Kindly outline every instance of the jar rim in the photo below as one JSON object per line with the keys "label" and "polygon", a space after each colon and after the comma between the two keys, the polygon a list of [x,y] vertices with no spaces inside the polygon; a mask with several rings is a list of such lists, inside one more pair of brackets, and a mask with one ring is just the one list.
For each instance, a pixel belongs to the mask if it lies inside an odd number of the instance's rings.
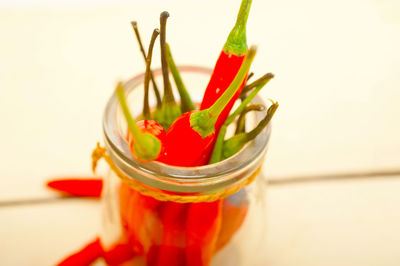
{"label": "jar rim", "polygon": [[[154,161],[148,162],[141,161],[133,157],[130,151],[128,143],[122,135],[116,129],[118,128],[116,116],[119,107],[118,100],[116,93],[114,92],[109,99],[104,112],[103,119],[103,130],[105,146],[109,155],[118,168],[127,175],[146,185],[159,189],[176,192],[189,193],[199,193],[222,188],[239,181],[243,178],[252,174],[262,162],[266,151],[271,132],[271,125],[269,124],[254,140],[249,143],[240,151],[230,158],[214,164],[194,167],[171,166],[163,163]],[[178,68],[181,74],[192,73],[210,76],[212,70],[206,67],[192,66],[179,66]],[[135,76],[125,83],[125,93],[127,95],[142,84],[144,79],[144,73]],[[253,113],[257,124],[266,114],[267,110]],[[252,103],[257,104],[265,104],[261,97],[257,96],[253,99]],[[161,75],[162,72],[160,68],[152,70],[155,77]]]}

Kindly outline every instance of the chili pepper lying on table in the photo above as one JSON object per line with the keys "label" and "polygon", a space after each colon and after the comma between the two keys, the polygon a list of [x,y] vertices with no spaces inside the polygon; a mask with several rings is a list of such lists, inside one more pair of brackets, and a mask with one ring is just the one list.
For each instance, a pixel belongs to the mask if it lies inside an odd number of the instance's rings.
{"label": "chili pepper lying on table", "polygon": [[103,186],[103,180],[99,178],[61,178],[59,179],[53,179],[47,182],[46,186],[51,189],[62,193],[63,194],[72,196],[83,197],[100,198]]}
{"label": "chili pepper lying on table", "polygon": [[[246,37],[246,25],[252,0],[242,0],[240,8],[234,28],[231,31],[217,61],[202,100],[200,108],[202,110],[211,106],[224,92],[226,90],[237,74],[241,66],[248,51]],[[226,119],[234,103],[240,94],[247,79],[244,79],[239,89],[221,114],[217,122],[215,127],[217,131]]]}
{"label": "chili pepper lying on table", "polygon": [[81,249],[78,251],[72,254],[57,264],[59,266],[74,266],[79,265],[83,266],[92,264],[92,263],[103,255],[103,251],[101,243],[99,238],[96,238],[95,240],[89,243]]}
{"label": "chili pepper lying on table", "polygon": [[100,258],[104,258],[108,265],[119,265],[125,262],[133,259],[135,255],[132,251],[130,245],[126,244],[117,243],[105,251],[99,237],[97,237],[94,241],[90,242],[79,250],[70,255],[57,264],[59,266],[88,266],[93,264],[96,260]]}

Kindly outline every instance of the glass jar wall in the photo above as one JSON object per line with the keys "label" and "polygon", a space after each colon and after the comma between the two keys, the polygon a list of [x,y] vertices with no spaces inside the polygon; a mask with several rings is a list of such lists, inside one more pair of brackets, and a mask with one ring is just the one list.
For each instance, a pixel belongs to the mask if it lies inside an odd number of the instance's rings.
{"label": "glass jar wall", "polygon": [[[103,229],[101,240],[106,252],[106,261],[112,265],[256,265],[258,257],[257,252],[263,245],[265,233],[265,183],[261,169],[267,148],[270,132],[269,126],[253,141],[244,147],[240,152],[228,159],[215,164],[198,167],[175,167],[156,162],[140,162],[131,155],[126,137],[126,124],[118,104],[117,95],[112,95],[105,110],[104,119],[104,139],[106,154],[110,168],[105,178],[103,193]],[[187,88],[195,101],[199,102],[210,75],[210,70],[196,67],[181,67],[180,71]],[[143,74],[135,77],[125,84],[126,94],[132,113],[136,116],[140,115],[143,96]],[[252,129],[265,115],[265,111],[250,114],[246,126]],[[160,70],[155,70],[154,75],[161,85]],[[253,103],[264,103],[257,96]]]}

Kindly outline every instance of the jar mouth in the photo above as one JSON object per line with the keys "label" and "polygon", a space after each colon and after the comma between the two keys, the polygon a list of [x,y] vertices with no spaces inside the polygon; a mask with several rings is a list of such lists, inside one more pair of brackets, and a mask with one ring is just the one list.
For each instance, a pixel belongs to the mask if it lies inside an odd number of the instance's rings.
{"label": "jar mouth", "polygon": [[[129,146],[124,134],[120,129],[119,121],[118,117],[121,116],[117,94],[114,92],[110,98],[106,106],[103,118],[103,129],[105,146],[109,155],[117,167],[128,176],[133,178],[142,183],[159,189],[176,192],[189,193],[198,193],[228,186],[253,173],[262,162],[266,151],[271,131],[270,123],[254,140],[249,143],[239,152],[230,158],[214,164],[201,166],[191,167],[172,166],[159,162],[154,161],[148,162],[141,161],[133,157],[130,151]],[[178,68],[184,79],[186,74],[192,74],[201,76],[207,83],[212,72],[209,68],[194,66],[180,66]],[[141,86],[144,80],[144,73],[135,76],[125,83],[125,94],[128,96]],[[252,113],[255,125],[266,115],[267,110]],[[257,95],[252,102],[254,104],[264,104],[266,103]],[[162,73],[160,68],[152,70],[154,77],[160,77]],[[189,91],[191,87],[187,85]],[[205,88],[200,91],[203,93]]]}

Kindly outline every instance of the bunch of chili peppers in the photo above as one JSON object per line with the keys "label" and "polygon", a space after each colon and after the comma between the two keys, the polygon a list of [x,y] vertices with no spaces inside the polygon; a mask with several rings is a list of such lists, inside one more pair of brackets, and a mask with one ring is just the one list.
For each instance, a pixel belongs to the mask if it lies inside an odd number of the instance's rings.
{"label": "bunch of chili peppers", "polygon": [[[252,0],[242,0],[236,23],[229,35],[216,63],[198,111],[191,99],[173,59],[170,48],[166,42],[166,23],[169,16],[168,12],[162,12],[160,16],[160,28],[153,31],[147,54],[144,49],[136,22],[131,22],[146,64],[144,83],[144,98],[142,115],[138,122],[133,118],[129,110],[122,83],[118,84],[116,90],[122,110],[128,125],[127,139],[133,156],[140,160],[155,160],[169,165],[191,167],[219,162],[234,155],[265,128],[276,111],[278,104],[274,102],[269,106],[267,114],[253,130],[246,132],[245,119],[247,112],[264,110],[266,106],[249,104],[257,94],[274,76],[269,72],[252,83],[247,82],[253,74],[248,74],[251,65],[256,53],[256,47],[248,48],[246,38],[246,24]],[[209,265],[215,253],[227,245],[246,217],[248,206],[246,193],[243,189],[227,198],[212,202],[188,203],[163,202],[141,194],[122,182],[119,192],[121,226],[124,232],[119,241],[110,248],[105,249],[98,238],[78,252],[63,260],[59,265],[88,265],[98,258],[103,257],[110,266],[139,260],[147,265]],[[101,197],[102,179],[86,180],[82,179],[49,181],[48,187],[76,196]],[[158,36],[160,36],[161,62],[163,78],[163,93],[162,98],[151,69],[153,49]],[[158,101],[153,112],[149,105],[149,96],[150,82]],[[171,72],[180,96],[180,102],[175,101],[168,73]],[[227,139],[225,137],[228,126],[236,120],[235,134]],[[239,106],[231,113],[232,108],[236,101],[240,101]]]}

